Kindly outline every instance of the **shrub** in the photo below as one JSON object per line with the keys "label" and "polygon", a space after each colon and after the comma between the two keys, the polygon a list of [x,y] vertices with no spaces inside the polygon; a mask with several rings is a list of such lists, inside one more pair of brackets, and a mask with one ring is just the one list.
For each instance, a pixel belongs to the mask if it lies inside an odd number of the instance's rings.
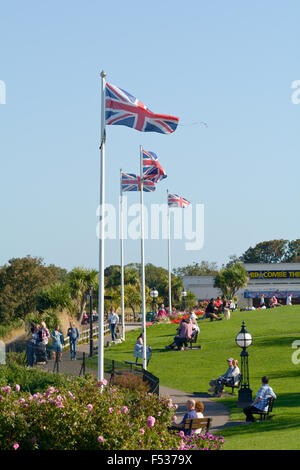
{"label": "shrub", "polygon": [[112,383],[117,386],[123,388],[136,392],[141,393],[139,392],[146,393],[149,391],[149,383],[144,381],[143,381],[142,377],[134,373],[135,372],[126,371],[126,372],[119,375],[114,375],[113,381]]}
{"label": "shrub", "polygon": [[178,449],[218,449],[222,447],[223,440],[212,435],[184,437],[178,432],[170,432],[168,429],[176,408],[170,399],[160,397],[150,394],[140,394],[139,398],[132,402],[128,403],[126,389],[114,386],[108,387],[106,381],[98,382],[94,379],[78,379],[67,387],[63,386],[59,389],[55,387],[48,387],[44,393],[38,392],[34,394],[23,392],[18,385],[0,387],[0,450],[112,450],[159,449],[163,450]]}

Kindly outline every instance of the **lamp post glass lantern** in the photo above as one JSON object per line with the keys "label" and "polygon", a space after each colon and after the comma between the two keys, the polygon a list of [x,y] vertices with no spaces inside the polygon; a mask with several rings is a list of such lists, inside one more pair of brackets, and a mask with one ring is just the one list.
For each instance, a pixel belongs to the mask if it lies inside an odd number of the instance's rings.
{"label": "lamp post glass lantern", "polygon": [[249,370],[248,357],[249,357],[247,349],[252,343],[252,338],[251,334],[247,331],[245,326],[245,322],[243,320],[241,331],[237,335],[235,340],[237,345],[242,349],[240,356],[241,356],[241,383],[240,388],[238,394],[238,402],[243,405],[246,404],[250,404],[252,401],[252,390],[250,389],[249,378]]}
{"label": "lamp post glass lantern", "polygon": [[158,298],[158,291],[154,288],[150,291],[150,295],[152,299],[152,311],[154,312],[156,311],[155,307],[156,301],[157,296]]}

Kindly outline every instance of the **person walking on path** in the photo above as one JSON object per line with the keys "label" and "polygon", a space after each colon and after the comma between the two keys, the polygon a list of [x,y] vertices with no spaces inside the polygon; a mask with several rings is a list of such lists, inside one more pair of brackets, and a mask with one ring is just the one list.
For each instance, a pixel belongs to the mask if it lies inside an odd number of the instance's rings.
{"label": "person walking on path", "polygon": [[71,324],[70,322],[70,327],[67,332],[67,336],[69,337],[70,348],[71,360],[76,360],[76,349],[77,343],[80,337],[79,331],[74,322],[72,322]]}
{"label": "person walking on path", "polygon": [[269,398],[272,397],[276,400],[276,395],[273,390],[268,384],[270,379],[266,376],[261,378],[262,385],[257,394],[255,399],[251,405],[243,409],[243,411],[246,416],[246,423],[252,422],[256,421],[252,413],[259,411],[267,411],[268,407],[267,403]]}
{"label": "person walking on path", "polygon": [[110,312],[108,319],[109,326],[111,333],[112,341],[115,341],[117,338],[117,331],[116,333],[117,326],[119,322],[119,317],[116,312],[115,313],[111,307]]}
{"label": "person walking on path", "polygon": [[53,360],[55,356],[58,358],[58,362],[62,360],[62,353],[64,341],[64,338],[59,325],[56,325],[56,329],[52,331],[51,336],[52,341],[51,354]]}

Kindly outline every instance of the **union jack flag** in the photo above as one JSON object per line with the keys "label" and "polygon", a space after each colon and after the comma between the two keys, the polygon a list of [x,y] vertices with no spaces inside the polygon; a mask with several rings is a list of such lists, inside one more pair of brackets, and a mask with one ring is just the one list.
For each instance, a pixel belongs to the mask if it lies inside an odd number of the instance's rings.
{"label": "union jack flag", "polygon": [[176,207],[187,208],[191,203],[191,202],[184,198],[178,195],[169,193],[168,196],[168,206],[171,207]]}
{"label": "union jack flag", "polygon": [[[141,191],[141,180],[140,176],[133,174],[122,173],[121,178],[122,191]],[[156,190],[155,185],[153,181],[149,180],[144,180],[143,185],[143,191],[146,192],[151,192]]]}
{"label": "union jack flag", "polygon": [[122,125],[130,127],[143,132],[157,132],[165,134],[175,132],[180,118],[171,116],[154,113],[139,100],[125,91],[113,85],[106,83],[105,98],[105,120],[107,125]]}
{"label": "union jack flag", "polygon": [[143,172],[144,180],[151,180],[156,183],[167,177],[167,175],[158,161],[158,158],[154,152],[147,151],[143,150]]}

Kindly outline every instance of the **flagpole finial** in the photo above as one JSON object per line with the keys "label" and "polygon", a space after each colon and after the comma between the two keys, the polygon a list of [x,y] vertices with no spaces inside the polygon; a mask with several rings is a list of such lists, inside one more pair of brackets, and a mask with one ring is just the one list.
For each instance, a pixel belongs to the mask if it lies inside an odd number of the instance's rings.
{"label": "flagpole finial", "polygon": [[106,73],[102,70],[100,74],[101,78],[105,78],[106,77]]}

